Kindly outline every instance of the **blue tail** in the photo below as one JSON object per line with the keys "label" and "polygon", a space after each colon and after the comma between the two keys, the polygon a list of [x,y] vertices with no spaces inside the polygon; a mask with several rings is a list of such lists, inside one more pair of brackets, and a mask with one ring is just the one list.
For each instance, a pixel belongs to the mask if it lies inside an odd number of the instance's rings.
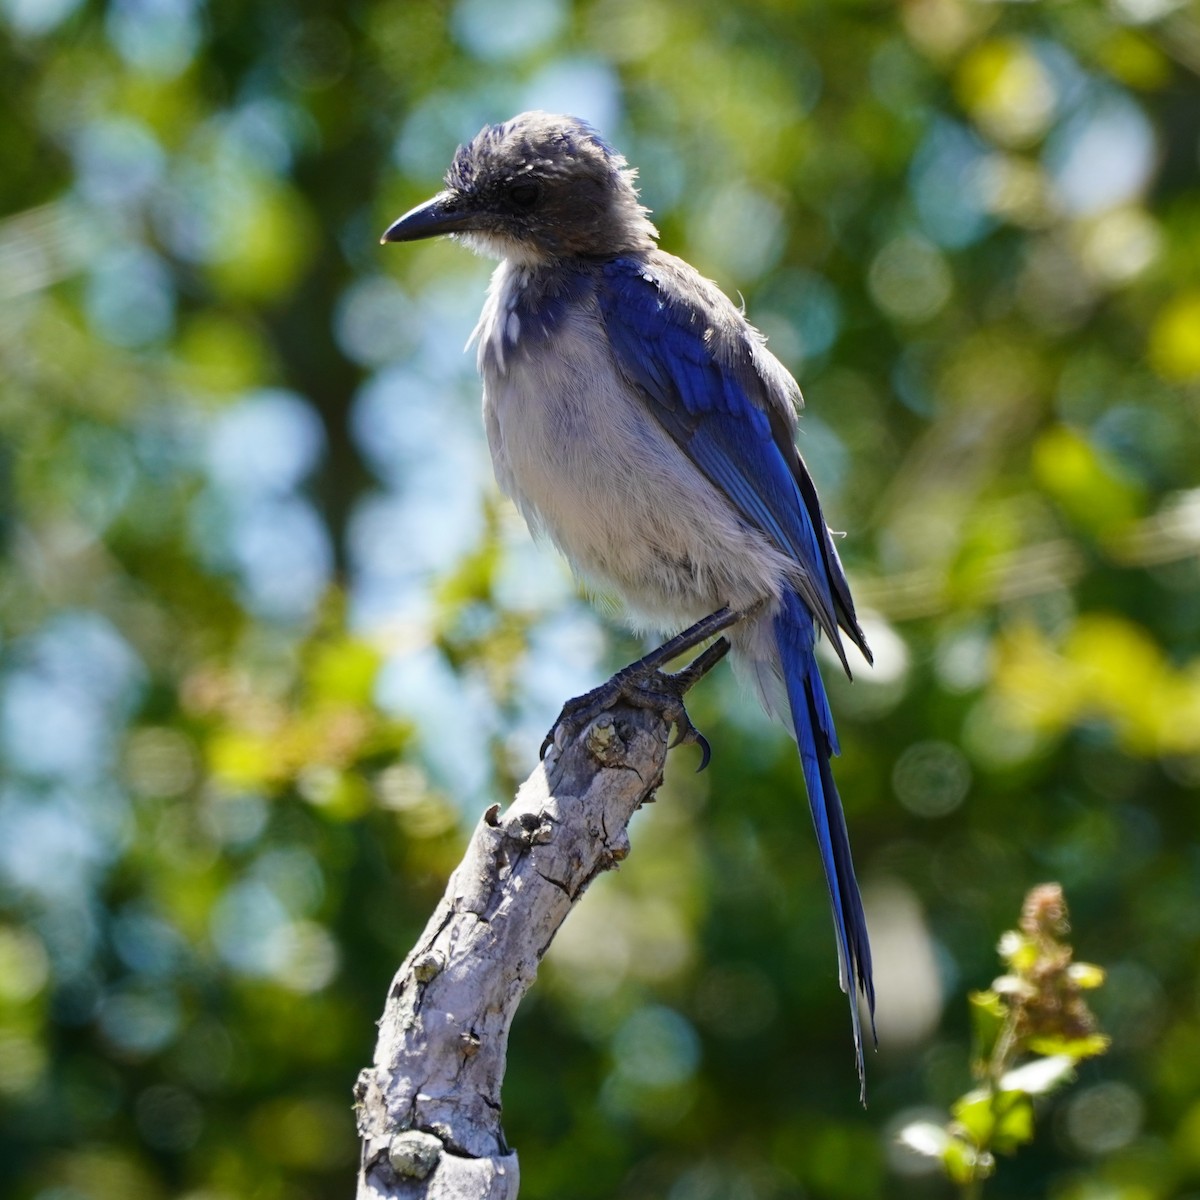
{"label": "blue tail", "polygon": [[875,997],[868,935],[859,889],[855,878],[847,830],[829,759],[840,752],[832,717],[814,654],[815,632],[812,615],[798,595],[789,592],[775,620],[775,635],[811,810],[832,905],[842,988],[849,995],[862,1100],[865,1104],[865,1070],[862,1031],[856,993],[860,991],[866,1000],[874,1038]]}

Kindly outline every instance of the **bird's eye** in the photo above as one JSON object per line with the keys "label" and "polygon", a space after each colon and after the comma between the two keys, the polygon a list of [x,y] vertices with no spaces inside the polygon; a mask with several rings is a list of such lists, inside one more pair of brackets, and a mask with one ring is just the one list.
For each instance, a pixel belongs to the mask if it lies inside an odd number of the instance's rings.
{"label": "bird's eye", "polygon": [[540,196],[540,188],[535,182],[519,182],[510,186],[507,191],[507,197],[517,209],[527,210],[533,208]]}

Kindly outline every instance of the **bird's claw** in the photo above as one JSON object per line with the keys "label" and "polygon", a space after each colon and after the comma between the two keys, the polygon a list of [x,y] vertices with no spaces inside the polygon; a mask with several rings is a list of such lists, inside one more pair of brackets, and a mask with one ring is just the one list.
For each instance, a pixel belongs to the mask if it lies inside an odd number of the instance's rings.
{"label": "bird's claw", "polygon": [[701,749],[701,760],[697,768],[697,773],[701,772],[706,769],[711,759],[711,746],[707,738],[695,727],[686,711],[681,708],[680,717],[675,723],[675,733],[668,746],[668,751],[682,745],[695,744]]}
{"label": "bird's claw", "polygon": [[720,637],[682,671],[671,673],[663,672],[651,656],[623,669],[599,687],[567,702],[540,747],[539,757],[543,758],[555,739],[556,732],[561,728],[571,737],[604,712],[621,702],[658,712],[668,722],[675,726],[675,734],[668,748],[690,744],[699,745],[702,757],[698,770],[704,770],[711,758],[711,745],[690,719],[683,701],[685,693],[729,652],[730,642]]}

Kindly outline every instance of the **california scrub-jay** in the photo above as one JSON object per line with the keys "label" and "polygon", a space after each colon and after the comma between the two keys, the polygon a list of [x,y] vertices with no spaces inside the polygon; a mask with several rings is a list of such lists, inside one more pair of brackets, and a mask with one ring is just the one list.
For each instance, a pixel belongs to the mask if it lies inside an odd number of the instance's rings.
{"label": "california scrub-jay", "polygon": [[[845,576],[810,477],[794,443],[801,390],[758,333],[720,290],[686,263],[656,248],[656,231],[634,188],[635,171],[587,123],[572,117],[532,112],[484,129],[452,159],[444,190],[391,225],[381,240],[400,243],[448,233],[499,262],[476,331],[487,436],[498,481],[535,532],[547,533],[582,577],[621,596],[636,621],[659,628],[693,622],[702,637],[730,625],[735,655],[750,670],[768,711],[787,719],[795,733],[833,910],[842,988],[849,993],[859,1076],[864,1077],[862,1033],[855,991],[863,992],[873,1024],[874,992],[868,936],[839,797],[829,763],[839,744],[813,649],[819,628],[849,671],[839,629],[870,659]],[[689,740],[699,740],[679,705],[676,716]]]}

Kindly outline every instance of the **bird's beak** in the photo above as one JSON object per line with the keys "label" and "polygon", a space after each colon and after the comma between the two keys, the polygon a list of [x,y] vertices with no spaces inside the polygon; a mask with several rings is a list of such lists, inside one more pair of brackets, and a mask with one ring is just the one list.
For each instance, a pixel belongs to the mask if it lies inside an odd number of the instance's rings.
{"label": "bird's beak", "polygon": [[468,206],[461,195],[446,189],[424,203],[412,209],[397,220],[381,236],[381,243],[413,241],[467,230],[476,227],[479,214]]}

